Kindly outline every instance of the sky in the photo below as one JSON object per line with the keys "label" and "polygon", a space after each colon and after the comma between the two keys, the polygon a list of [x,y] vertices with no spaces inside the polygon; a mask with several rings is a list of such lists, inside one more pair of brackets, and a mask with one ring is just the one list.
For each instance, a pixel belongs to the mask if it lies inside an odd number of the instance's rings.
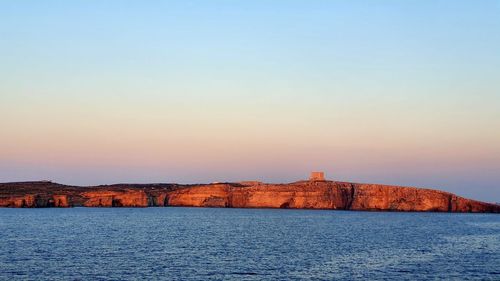
{"label": "sky", "polygon": [[500,1],[420,0],[396,1],[263,1],[121,1],[115,0],[35,1],[0,1],[0,182],[45,179],[67,184],[89,185],[128,182],[159,182],[204,183],[219,181],[259,180],[267,182],[290,182],[307,178],[310,171],[323,171],[333,180],[427,187],[453,192],[465,197],[500,203]]}

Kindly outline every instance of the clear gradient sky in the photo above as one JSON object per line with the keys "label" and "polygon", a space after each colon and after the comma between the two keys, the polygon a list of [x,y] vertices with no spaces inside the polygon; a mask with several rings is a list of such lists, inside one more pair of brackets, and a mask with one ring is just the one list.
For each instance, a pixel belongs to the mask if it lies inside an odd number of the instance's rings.
{"label": "clear gradient sky", "polygon": [[36,1],[0,1],[0,182],[46,179],[68,184],[99,184],[123,182],[172,182],[189,183],[219,181],[256,180],[271,182],[288,182],[306,178],[310,170],[324,170],[329,178],[339,180],[431,187],[490,202],[500,201],[500,1],[415,0],[408,1]]}

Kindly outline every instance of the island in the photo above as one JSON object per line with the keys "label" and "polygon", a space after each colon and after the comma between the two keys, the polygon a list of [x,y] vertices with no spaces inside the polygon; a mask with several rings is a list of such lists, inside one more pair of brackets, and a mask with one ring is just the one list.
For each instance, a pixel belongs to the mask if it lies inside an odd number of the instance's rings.
{"label": "island", "polygon": [[0,207],[27,208],[66,207],[207,207],[234,208],[271,208],[294,209],[317,209],[371,211],[458,212],[500,213],[500,205],[467,199],[448,192],[423,188],[357,183],[325,180],[322,173],[313,173],[310,179],[291,183],[281,184],[264,183],[257,181],[251,181],[202,184],[173,184],[166,183],[144,184],[120,184],[93,186],[80,186],[64,185],[49,181],[39,181],[0,183]]}

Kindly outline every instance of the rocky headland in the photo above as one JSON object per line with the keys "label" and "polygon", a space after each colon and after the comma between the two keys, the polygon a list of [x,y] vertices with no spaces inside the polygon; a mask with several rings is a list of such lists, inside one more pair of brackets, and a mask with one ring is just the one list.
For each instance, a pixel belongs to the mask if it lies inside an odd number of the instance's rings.
{"label": "rocky headland", "polygon": [[446,192],[430,189],[372,184],[366,184],[320,180],[310,180],[284,184],[269,184],[258,182],[220,183],[184,185],[178,184],[120,184],[84,187],[64,185],[47,181],[0,183],[0,207],[29,208],[60,207],[156,207],[173,206],[239,208],[274,208],[379,211],[481,212],[500,213],[500,205],[471,200]]}

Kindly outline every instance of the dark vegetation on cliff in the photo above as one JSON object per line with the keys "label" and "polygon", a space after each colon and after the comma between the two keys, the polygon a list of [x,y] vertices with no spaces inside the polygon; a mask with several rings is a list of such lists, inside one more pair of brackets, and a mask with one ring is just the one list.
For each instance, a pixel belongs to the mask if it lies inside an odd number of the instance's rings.
{"label": "dark vegetation on cliff", "polygon": [[64,185],[47,181],[0,183],[0,207],[36,208],[43,207],[123,207],[180,206],[246,208],[287,208],[310,209],[359,210],[368,211],[425,211],[448,212],[489,212],[500,213],[500,205],[481,202],[463,198],[447,192],[429,189],[370,184],[364,184],[319,180],[321,181],[302,181],[286,184],[268,184],[257,182],[223,183],[183,185],[177,184],[119,184],[83,187]]}

